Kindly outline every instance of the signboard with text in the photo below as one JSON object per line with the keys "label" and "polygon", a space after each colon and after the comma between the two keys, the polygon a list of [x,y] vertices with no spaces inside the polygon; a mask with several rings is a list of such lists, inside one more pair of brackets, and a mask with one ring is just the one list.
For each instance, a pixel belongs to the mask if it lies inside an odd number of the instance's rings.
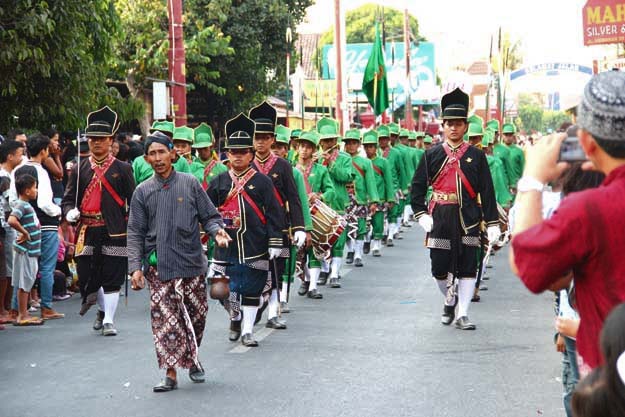
{"label": "signboard with text", "polygon": [[588,0],[584,7],[582,12],[583,18],[584,40],[584,45],[588,46],[595,45],[621,43],[625,42],[625,0]]}

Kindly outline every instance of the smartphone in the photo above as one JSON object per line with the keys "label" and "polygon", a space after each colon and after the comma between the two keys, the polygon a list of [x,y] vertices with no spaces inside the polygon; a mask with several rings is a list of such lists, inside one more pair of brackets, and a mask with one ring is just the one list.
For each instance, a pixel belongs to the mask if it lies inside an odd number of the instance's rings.
{"label": "smartphone", "polygon": [[577,134],[578,127],[574,125],[567,128],[567,138],[563,141],[561,145],[559,157],[559,161],[568,162],[573,162],[586,161],[587,158],[580,144],[578,139]]}

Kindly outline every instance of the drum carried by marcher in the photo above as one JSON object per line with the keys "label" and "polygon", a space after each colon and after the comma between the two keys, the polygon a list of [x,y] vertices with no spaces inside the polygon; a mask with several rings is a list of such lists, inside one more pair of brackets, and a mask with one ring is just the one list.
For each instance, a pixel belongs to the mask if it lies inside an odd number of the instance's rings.
{"label": "drum carried by marcher", "polygon": [[320,200],[316,200],[310,208],[313,225],[313,229],[311,233],[314,255],[319,260],[323,260],[328,258],[333,245],[338,239],[343,232],[346,226],[346,220],[327,205]]}

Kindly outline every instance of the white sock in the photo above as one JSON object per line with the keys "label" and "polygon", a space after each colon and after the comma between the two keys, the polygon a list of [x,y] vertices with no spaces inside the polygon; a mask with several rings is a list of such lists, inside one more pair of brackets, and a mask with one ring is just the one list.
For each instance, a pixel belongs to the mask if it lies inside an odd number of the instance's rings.
{"label": "white sock", "polygon": [[340,257],[333,257],[332,260],[331,267],[332,265],[331,278],[338,278],[342,262],[342,258]]}
{"label": "white sock", "polygon": [[356,240],[354,244],[355,258],[357,258],[362,260],[363,252],[364,241],[362,240]]}
{"label": "white sock", "polygon": [[458,279],[458,317],[468,316],[468,309],[472,298],[474,294],[476,279],[475,278],[471,279]]}
{"label": "white sock", "polygon": [[443,279],[444,280],[440,280],[435,278],[434,279],[442,295],[445,297],[447,296],[447,280]]}
{"label": "white sock", "polygon": [[119,292],[112,293],[104,293],[103,296],[104,309],[105,315],[103,321],[104,324],[108,323],[112,324],[118,303],[119,299]]}
{"label": "white sock", "polygon": [[100,311],[104,311],[104,292],[102,287],[100,287],[97,294],[97,303],[99,310]]}
{"label": "white sock", "polygon": [[321,271],[327,273],[330,271],[330,265],[328,261],[324,260],[322,261],[321,262]]}
{"label": "white sock", "polygon": [[393,238],[394,236],[397,232],[397,227],[396,223],[389,223],[388,226],[388,238],[394,239]]}
{"label": "white sock", "polygon": [[385,218],[384,222],[383,233],[384,236],[388,236],[389,230],[389,224],[387,220]]}
{"label": "white sock", "polygon": [[278,300],[278,290],[276,289],[272,289],[268,304],[268,318],[269,320],[277,316],[278,314],[279,301]]}
{"label": "white sock", "polygon": [[283,302],[287,302],[288,284],[287,282],[282,282],[280,296],[280,301]]}
{"label": "white sock", "polygon": [[353,239],[349,238],[348,238],[345,249],[346,249],[348,253],[350,252],[354,252],[354,243]]}
{"label": "white sock", "polygon": [[381,241],[379,239],[376,239],[372,240],[372,251],[375,250],[380,250],[381,248]]}
{"label": "white sock", "polygon": [[372,232],[370,229],[369,233],[368,231],[365,237],[365,242],[371,242],[372,238]]}
{"label": "white sock", "polygon": [[305,282],[309,282],[310,280],[310,269],[306,264],[304,267],[304,280]]}
{"label": "white sock", "polygon": [[243,315],[242,326],[242,335],[248,334],[252,334],[257,312],[258,311],[258,307],[245,306],[241,306],[242,311]]}
{"label": "white sock", "polygon": [[308,271],[310,271],[310,280],[309,291],[314,290],[312,289],[317,289],[317,284],[319,276],[321,271],[320,268],[312,268]]}
{"label": "white sock", "polygon": [[402,217],[400,216],[401,217],[397,217],[396,222],[397,231],[401,230],[402,222]]}

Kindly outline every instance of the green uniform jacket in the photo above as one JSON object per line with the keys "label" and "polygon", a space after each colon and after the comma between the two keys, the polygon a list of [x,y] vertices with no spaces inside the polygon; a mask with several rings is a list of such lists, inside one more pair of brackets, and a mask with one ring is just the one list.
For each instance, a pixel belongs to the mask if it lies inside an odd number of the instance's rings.
{"label": "green uniform jacket", "polygon": [[510,153],[509,148],[505,145],[501,143],[496,143],[493,147],[493,154],[500,159],[503,164],[504,174],[507,186],[510,187],[513,185],[512,180],[510,161]]}
{"label": "green uniform jacket", "polygon": [[327,168],[334,187],[334,197],[331,204],[330,204],[332,208],[342,214],[349,202],[349,197],[346,188],[347,184],[354,182],[355,176],[354,170],[352,164],[352,160],[350,155],[341,151],[337,157]]}
{"label": "green uniform jacket", "polygon": [[311,231],[313,227],[312,223],[312,219],[310,213],[310,207],[308,201],[308,197],[305,184],[303,175],[298,169],[294,167],[293,170],[293,175],[299,198],[300,198],[302,207],[304,223],[306,231]]}
{"label": "green uniform jacket", "polygon": [[487,155],[487,160],[493,181],[493,185],[495,190],[496,200],[501,206],[506,207],[512,199],[512,196],[509,191],[504,175],[503,164],[499,158],[491,155]]}
{"label": "green uniform jacket", "polygon": [[298,153],[296,150],[290,149],[289,150],[286,158],[291,164],[291,165],[295,166],[297,162],[298,158]]}
{"label": "green uniform jacket", "polygon": [[[207,161],[206,163],[198,158],[190,166],[190,171],[198,180],[202,184],[205,178],[204,173],[206,166],[211,161]],[[217,162],[206,176],[207,183],[210,183],[211,180],[223,172],[226,172],[228,169],[222,162]]]}
{"label": "green uniform jacket", "polygon": [[320,194],[321,200],[331,207],[333,207],[336,196],[334,184],[326,167],[320,164],[314,163],[312,168],[307,178],[304,173],[304,169],[298,168],[302,174],[304,184],[308,183],[309,188],[312,193]]}
{"label": "green uniform jacket", "polygon": [[382,157],[378,156],[371,160],[375,178],[376,186],[381,202],[395,202],[395,194],[396,190],[394,187],[391,169],[386,159]]}
{"label": "green uniform jacket", "polygon": [[[396,148],[391,147],[388,154],[385,158],[388,162],[390,169],[392,173],[394,188],[397,190],[402,189],[405,182],[403,175],[404,170],[403,168],[402,155],[400,151]],[[384,157],[384,152],[380,151],[380,156]]]}
{"label": "green uniform jacket", "polygon": [[392,147],[399,151],[401,156],[400,161],[400,168],[402,171],[402,175],[403,181],[401,187],[403,193],[405,194],[408,192],[414,172],[415,167],[413,165],[412,160],[413,156],[411,152],[409,147],[398,142]]}
{"label": "green uniform jacket", "polygon": [[523,150],[515,144],[513,144],[508,147],[509,149],[510,174],[511,180],[511,186],[515,187],[521,177],[523,173],[525,162],[525,158]]}
{"label": "green uniform jacket", "polygon": [[361,205],[380,202],[380,198],[378,192],[372,164],[370,160],[361,156],[357,155],[352,157],[352,164],[354,165],[355,177],[354,185],[355,190],[356,202]]}
{"label": "green uniform jacket", "polygon": [[[150,164],[146,161],[144,157],[140,156],[134,159],[132,166],[135,182],[137,186],[141,183],[150,178],[151,178],[154,172]],[[176,172],[190,173],[190,166],[185,158],[179,157],[176,162],[172,163],[174,168]]]}

